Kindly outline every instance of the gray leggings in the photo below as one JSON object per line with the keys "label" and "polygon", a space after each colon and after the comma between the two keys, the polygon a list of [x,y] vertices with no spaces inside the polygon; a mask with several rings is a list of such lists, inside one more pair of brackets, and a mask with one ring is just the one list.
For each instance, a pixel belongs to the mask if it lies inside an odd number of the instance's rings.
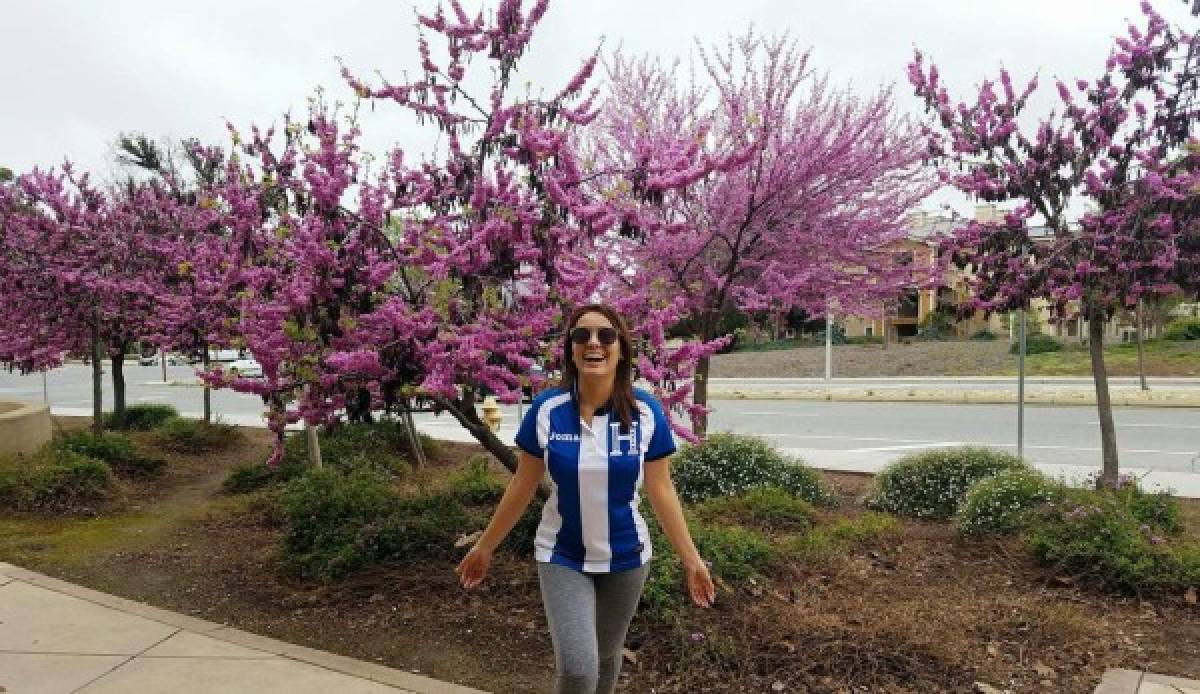
{"label": "gray leggings", "polygon": [[627,631],[638,604],[649,569],[649,565],[621,572],[602,574],[586,574],[556,564],[538,563],[539,580],[556,659],[555,694],[609,694],[614,691],[622,663],[622,649]]}

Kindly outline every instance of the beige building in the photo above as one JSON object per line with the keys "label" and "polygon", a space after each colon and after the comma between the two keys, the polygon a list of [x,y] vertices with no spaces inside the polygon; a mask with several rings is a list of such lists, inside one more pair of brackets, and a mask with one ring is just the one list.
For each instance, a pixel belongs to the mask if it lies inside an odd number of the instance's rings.
{"label": "beige building", "polygon": [[[936,289],[923,289],[913,286],[872,316],[846,316],[841,322],[848,337],[885,337],[890,341],[915,337],[922,322],[939,307],[952,308],[969,296],[968,282],[970,275],[954,267],[949,267],[940,287]],[[895,244],[891,252],[894,262],[913,262],[918,275],[932,267],[935,259],[937,237],[951,232],[958,222],[948,217],[938,217],[922,211],[911,216],[909,237]],[[1088,322],[1077,316],[1055,323],[1051,322],[1050,305],[1042,300],[1035,300],[1031,305],[1031,321],[1044,333],[1052,335],[1068,343],[1084,342],[1088,333]],[[994,314],[985,318],[981,312],[954,324],[954,336],[963,340],[985,329],[1002,338],[1016,339],[1015,315]],[[1105,333],[1106,343],[1129,342],[1136,339],[1132,316],[1121,312],[1107,323]],[[978,205],[975,211],[975,219],[982,221],[999,221],[1004,212],[993,205]],[[1184,304],[1173,313],[1183,314],[1192,310],[1193,304]],[[1049,234],[1047,229],[1034,227],[1032,237]]]}

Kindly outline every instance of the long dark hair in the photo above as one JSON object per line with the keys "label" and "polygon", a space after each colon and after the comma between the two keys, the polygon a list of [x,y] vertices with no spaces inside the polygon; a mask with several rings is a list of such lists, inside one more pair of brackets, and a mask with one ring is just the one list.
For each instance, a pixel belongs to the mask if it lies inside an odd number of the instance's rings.
{"label": "long dark hair", "polygon": [[613,391],[611,398],[611,409],[621,421],[621,432],[627,434],[631,430],[634,412],[638,410],[632,386],[632,372],[633,342],[626,323],[620,314],[611,306],[604,304],[586,304],[575,308],[565,325],[563,344],[563,374],[560,387],[575,395],[579,376],[578,370],[573,360],[572,345],[570,333],[582,316],[588,313],[597,313],[606,317],[617,331],[621,354],[616,370]]}

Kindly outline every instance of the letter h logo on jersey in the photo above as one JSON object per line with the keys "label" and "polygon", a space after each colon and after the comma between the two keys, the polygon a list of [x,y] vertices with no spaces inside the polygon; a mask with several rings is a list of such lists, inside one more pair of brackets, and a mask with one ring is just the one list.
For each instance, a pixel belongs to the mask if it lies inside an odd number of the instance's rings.
{"label": "letter h logo on jersey", "polygon": [[[610,434],[609,438],[611,455],[635,455],[637,451],[637,429],[638,423],[635,421],[631,423],[629,434],[621,434],[620,430],[621,422],[610,422]],[[622,452],[622,443],[627,444]]]}

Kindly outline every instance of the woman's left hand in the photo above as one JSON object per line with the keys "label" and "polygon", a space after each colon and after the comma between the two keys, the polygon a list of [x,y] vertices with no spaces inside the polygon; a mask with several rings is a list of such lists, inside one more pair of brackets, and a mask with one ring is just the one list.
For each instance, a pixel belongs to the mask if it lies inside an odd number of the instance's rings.
{"label": "woman's left hand", "polygon": [[698,607],[710,608],[715,600],[715,587],[706,562],[698,560],[685,566],[686,578],[688,591],[693,601]]}

